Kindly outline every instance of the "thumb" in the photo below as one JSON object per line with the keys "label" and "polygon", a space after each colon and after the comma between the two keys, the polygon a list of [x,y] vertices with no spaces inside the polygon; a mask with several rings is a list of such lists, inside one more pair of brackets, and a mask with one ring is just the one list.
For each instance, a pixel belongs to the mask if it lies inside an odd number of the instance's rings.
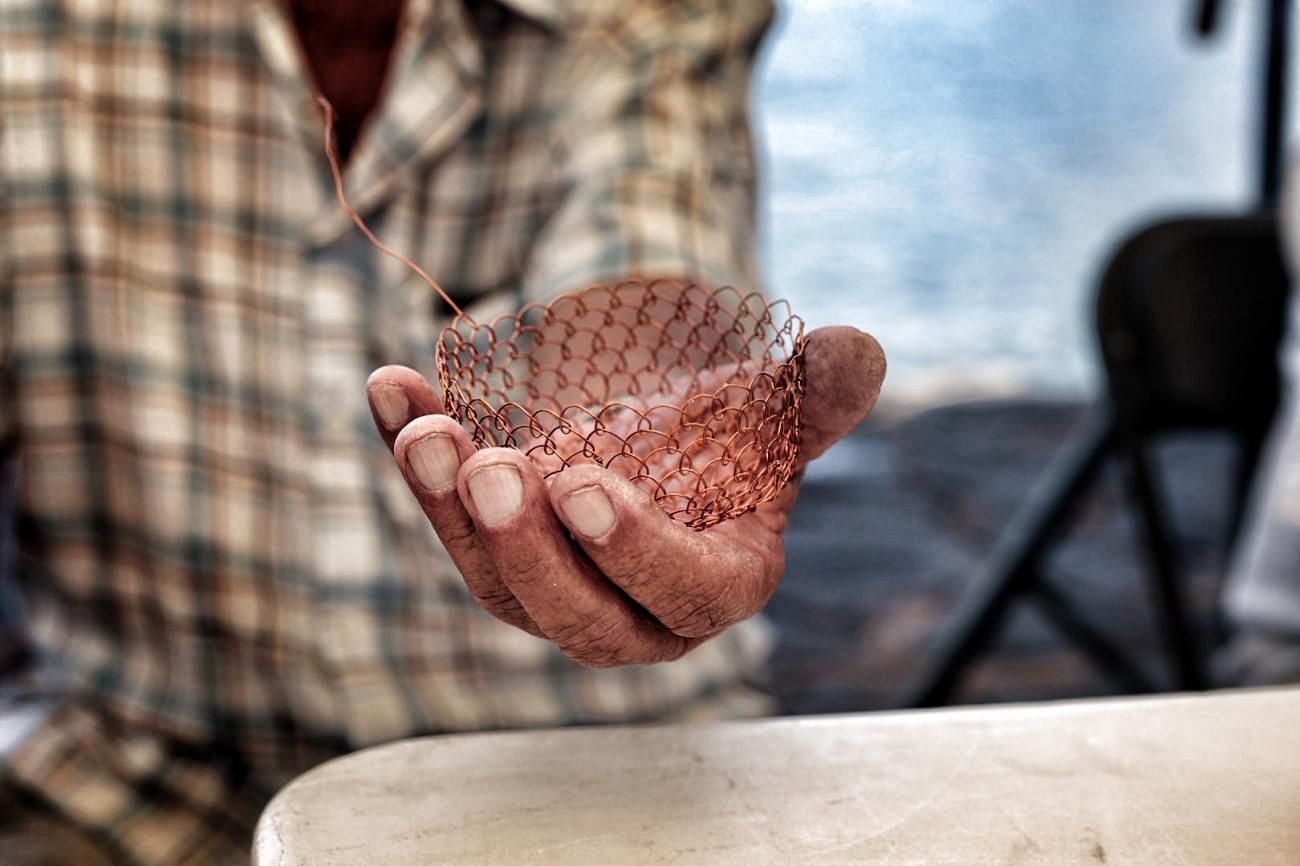
{"label": "thumb", "polygon": [[800,467],[819,456],[863,421],[875,405],[886,371],[886,360],[880,345],[871,335],[849,326],[832,326],[816,329],[809,334],[805,350],[806,385],[807,389],[802,408],[802,430],[799,463]]}

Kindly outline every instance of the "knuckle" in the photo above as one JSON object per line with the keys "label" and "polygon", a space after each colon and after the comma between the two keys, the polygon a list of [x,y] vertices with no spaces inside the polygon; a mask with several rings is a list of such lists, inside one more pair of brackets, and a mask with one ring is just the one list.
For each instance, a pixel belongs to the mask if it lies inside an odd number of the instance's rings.
{"label": "knuckle", "polygon": [[471,520],[465,515],[449,514],[440,514],[430,518],[438,535],[444,546],[450,549],[465,547],[471,544],[477,535],[475,527]]}
{"label": "knuckle", "polygon": [[466,580],[471,592],[477,602],[485,611],[498,615],[506,613],[514,614],[522,609],[518,600],[507,588],[497,582],[471,582]]}
{"label": "knuckle", "polygon": [[663,625],[675,634],[684,637],[705,637],[714,635],[744,618],[747,613],[726,587],[718,588],[698,588],[677,594],[656,612],[657,617]]}
{"label": "knuckle", "polygon": [[636,629],[621,621],[617,615],[605,615],[590,623],[576,624],[550,636],[568,658],[585,667],[592,668],[607,668],[658,663],[677,660],[699,642],[666,632],[651,639],[638,635]]}
{"label": "knuckle", "polygon": [[502,577],[507,585],[523,587],[533,584],[544,578],[551,572],[547,562],[539,558],[522,557],[511,561],[509,568],[502,570]]}
{"label": "knuckle", "polygon": [[549,636],[568,658],[586,667],[612,667],[632,662],[626,660],[627,645],[630,629],[617,621],[617,617],[606,613],[588,622],[574,622],[553,630]]}
{"label": "knuckle", "polygon": [[626,589],[632,589],[645,584],[659,571],[659,564],[651,551],[635,546],[629,546],[603,565],[601,570],[608,576]]}

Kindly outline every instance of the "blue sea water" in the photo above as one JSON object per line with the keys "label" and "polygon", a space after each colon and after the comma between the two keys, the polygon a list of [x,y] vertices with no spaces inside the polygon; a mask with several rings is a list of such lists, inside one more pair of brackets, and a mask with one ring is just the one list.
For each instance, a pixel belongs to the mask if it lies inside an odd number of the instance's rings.
{"label": "blue sea water", "polygon": [[1208,44],[1192,40],[1190,0],[787,0],[765,51],[756,92],[757,125],[766,155],[764,224],[766,277],[772,295],[787,297],[811,325],[845,322],[871,330],[891,356],[890,391],[934,398],[1029,389],[1081,392],[1094,381],[1089,301],[1100,260],[1119,236],[1145,219],[1175,211],[1232,211],[1252,202],[1256,60],[1263,1],[1226,4],[1222,33]]}

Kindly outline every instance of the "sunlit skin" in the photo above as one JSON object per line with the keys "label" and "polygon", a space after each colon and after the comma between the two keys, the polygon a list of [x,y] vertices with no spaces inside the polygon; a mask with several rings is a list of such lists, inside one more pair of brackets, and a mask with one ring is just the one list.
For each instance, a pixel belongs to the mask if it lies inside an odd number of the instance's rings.
{"label": "sunlit skin", "polygon": [[[670,519],[650,498],[614,472],[592,465],[574,466],[545,480],[527,457],[507,448],[475,449],[466,432],[448,415],[430,382],[408,367],[387,366],[373,372],[367,386],[374,419],[410,488],[480,606],[501,620],[554,643],[571,659],[593,668],[673,660],[720,631],[759,612],[774,592],[784,570],[783,532],[798,492],[798,475],[777,498],[744,515],[699,532]],[[884,355],[874,338],[849,326],[813,330],[806,349],[807,381],[799,471],[862,422],[874,407],[885,372]],[[419,448],[426,457],[441,446],[447,456],[437,462],[444,482],[431,489],[418,478],[411,459]],[[603,491],[611,508],[596,508],[599,535],[583,534],[583,521],[573,519],[577,503],[591,503]],[[509,487],[513,468],[523,492],[516,507],[501,508],[502,478]],[[591,530],[593,509],[588,506],[586,528]],[[495,492],[497,503],[482,507]]]}

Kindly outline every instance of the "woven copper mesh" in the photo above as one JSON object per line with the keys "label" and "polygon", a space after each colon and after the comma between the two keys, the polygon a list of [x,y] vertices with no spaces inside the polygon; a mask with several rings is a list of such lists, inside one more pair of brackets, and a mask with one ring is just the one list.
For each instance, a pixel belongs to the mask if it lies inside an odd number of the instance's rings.
{"label": "woven copper mesh", "polygon": [[785,305],[727,288],[711,292],[693,284],[629,281],[531,305],[485,326],[459,315],[441,337],[436,359],[447,411],[466,428],[478,447],[505,446],[526,453],[547,477],[576,464],[598,464],[618,472],[646,491],[673,518],[699,530],[739,515],[776,496],[792,476],[799,446],[800,410],[805,390],[803,324]]}
{"label": "woven copper mesh", "polygon": [[769,304],[762,296],[725,288],[711,292],[691,283],[628,281],[525,306],[519,313],[482,325],[467,316],[427,272],[375,236],[347,201],[333,139],[334,111],[324,96],[316,96],[324,114],[324,146],[340,206],[375,247],[409,267],[458,313],[437,346],[437,367],[447,412],[464,426],[478,447],[505,446],[524,452],[548,477],[577,464],[599,464],[622,474],[648,493],[673,518],[699,530],[736,517],[775,497],[792,477],[800,443],[801,406],[805,391],[804,326],[783,300]]}

